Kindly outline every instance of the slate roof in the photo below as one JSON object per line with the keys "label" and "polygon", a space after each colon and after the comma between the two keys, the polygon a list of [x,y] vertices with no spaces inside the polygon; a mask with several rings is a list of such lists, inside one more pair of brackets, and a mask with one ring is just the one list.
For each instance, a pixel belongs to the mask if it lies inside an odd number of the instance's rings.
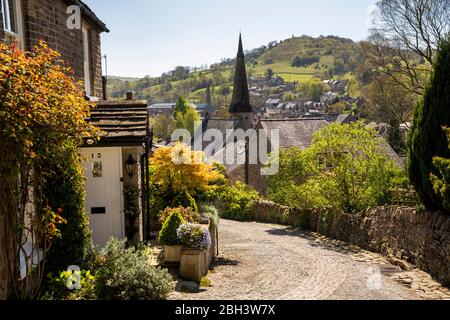
{"label": "slate roof", "polygon": [[356,121],[357,119],[353,116],[349,114],[340,114],[335,122],[343,124],[348,124]]}
{"label": "slate roof", "polygon": [[224,145],[227,143],[227,137],[228,139],[227,130],[231,130],[237,127],[240,121],[236,120],[227,119],[213,118],[208,118],[208,117],[204,119],[203,124],[203,133],[210,129],[214,129],[219,130],[222,134]]}
{"label": "slate roof", "polygon": [[280,134],[280,148],[285,149],[295,147],[299,147],[303,149],[307,148],[311,145],[313,134],[329,124],[325,119],[292,119],[270,120],[261,120],[258,126],[260,126],[268,132],[278,129]]}
{"label": "slate roof", "polygon": [[383,137],[379,137],[381,138],[383,142],[380,145],[381,148],[385,153],[388,156],[397,164],[399,168],[403,168],[405,167],[405,163],[404,159],[401,158],[390,145]]}
{"label": "slate roof", "polygon": [[122,101],[101,101],[95,104],[97,106],[91,109],[91,115],[88,121],[97,127],[102,131],[100,143],[105,144],[134,145],[140,145],[147,140],[148,134],[148,121],[147,104],[145,101],[131,100],[124,100]]}
{"label": "slate roof", "polygon": [[174,109],[176,105],[176,103],[158,103],[149,106],[148,109]]}

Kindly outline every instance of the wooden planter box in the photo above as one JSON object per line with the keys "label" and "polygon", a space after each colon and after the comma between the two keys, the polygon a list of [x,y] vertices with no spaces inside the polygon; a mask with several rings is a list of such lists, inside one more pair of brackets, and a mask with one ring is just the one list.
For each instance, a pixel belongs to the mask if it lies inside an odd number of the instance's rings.
{"label": "wooden planter box", "polygon": [[208,274],[209,266],[209,250],[203,250],[186,248],[182,248],[181,251],[180,276],[182,279],[200,282],[202,278]]}
{"label": "wooden planter box", "polygon": [[181,246],[170,246],[164,245],[164,263],[167,264],[179,264],[181,260]]}

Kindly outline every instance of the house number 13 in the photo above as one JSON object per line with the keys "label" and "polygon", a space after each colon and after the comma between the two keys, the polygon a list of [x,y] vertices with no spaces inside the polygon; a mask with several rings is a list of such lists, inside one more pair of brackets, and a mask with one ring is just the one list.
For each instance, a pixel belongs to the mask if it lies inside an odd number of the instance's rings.
{"label": "house number 13", "polygon": [[[101,153],[98,153],[97,156],[98,159],[101,159],[102,157]],[[95,155],[93,154],[91,154],[93,160],[94,158],[95,160]]]}

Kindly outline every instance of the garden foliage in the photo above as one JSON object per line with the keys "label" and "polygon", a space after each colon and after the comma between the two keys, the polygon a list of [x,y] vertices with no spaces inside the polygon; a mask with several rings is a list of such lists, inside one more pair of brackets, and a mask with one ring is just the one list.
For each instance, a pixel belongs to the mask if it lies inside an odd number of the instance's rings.
{"label": "garden foliage", "polygon": [[[88,239],[80,189],[82,179],[76,147],[82,144],[83,138],[87,136],[95,136],[97,130],[84,121],[89,116],[90,106],[84,96],[82,83],[74,80],[73,72],[60,58],[60,54],[50,48],[42,41],[29,52],[23,52],[14,45],[0,44],[0,134],[0,209],[6,218],[7,230],[20,231],[8,233],[7,238],[13,253],[9,256],[6,265],[17,266],[23,243],[22,233],[26,227],[35,239],[40,239],[40,248],[44,259],[49,261],[49,268],[57,268],[73,260],[78,261],[83,255],[83,248]],[[34,267],[35,276],[19,280],[18,271],[11,266],[10,271],[14,280],[12,284],[16,298],[29,299],[36,297],[44,274],[42,263]],[[28,204],[31,187],[33,191],[33,199],[35,210],[20,210]],[[45,256],[53,244],[55,248],[47,259]],[[63,227],[61,214],[65,216],[67,224]],[[25,219],[31,222],[27,227],[21,222]],[[58,237],[62,237],[61,242],[54,242]],[[64,247],[60,252],[56,254],[56,249]]]}
{"label": "garden foliage", "polygon": [[209,231],[201,226],[202,225],[189,223],[188,224],[184,224],[180,226],[177,230],[177,235],[181,242],[183,246],[189,248],[194,249],[198,249],[202,250],[207,249],[211,246],[211,236]]}
{"label": "garden foliage", "polygon": [[[431,176],[431,180],[433,184],[434,190],[439,197],[442,203],[443,208],[448,211],[450,211],[450,159],[446,159],[441,157],[433,157],[433,165],[437,168],[439,172],[439,176],[432,173]],[[450,129],[445,129],[446,134],[450,143]]]}
{"label": "garden foliage", "polygon": [[442,200],[442,195],[435,192],[430,176],[440,177],[440,173],[437,167],[433,163],[433,157],[446,158],[450,158],[450,153],[446,135],[441,128],[450,126],[450,41],[441,42],[436,58],[434,69],[424,95],[417,107],[415,113],[408,144],[409,152],[409,157],[408,168],[410,181],[415,188],[421,200],[427,209],[432,210],[448,210]]}
{"label": "garden foliage", "polygon": [[332,206],[350,212],[358,211],[370,207],[390,203],[393,189],[406,183],[404,173],[387,154],[383,146],[383,141],[377,136],[375,131],[366,127],[362,123],[350,124],[333,124],[326,127],[314,135],[313,142],[310,148],[302,150],[296,148],[281,152],[279,174],[269,178],[269,197],[278,203],[299,208],[311,208]]}
{"label": "garden foliage", "polygon": [[181,245],[181,242],[177,235],[177,230],[179,226],[185,223],[185,220],[179,211],[174,211],[166,220],[164,223],[159,235],[159,243],[163,245]]}
{"label": "garden foliage", "polygon": [[186,222],[196,223],[200,222],[201,218],[200,214],[199,214],[191,209],[189,208],[180,207],[176,208],[167,208],[163,211],[161,212],[159,217],[161,225],[165,224],[164,223],[171,215],[180,213],[181,215]]}
{"label": "garden foliage", "polygon": [[101,253],[104,260],[104,265],[97,273],[97,282],[98,298],[104,300],[164,300],[172,290],[172,277],[166,269],[162,269],[151,266],[149,262],[150,258],[148,250],[141,248],[126,248],[126,240],[112,239]]}

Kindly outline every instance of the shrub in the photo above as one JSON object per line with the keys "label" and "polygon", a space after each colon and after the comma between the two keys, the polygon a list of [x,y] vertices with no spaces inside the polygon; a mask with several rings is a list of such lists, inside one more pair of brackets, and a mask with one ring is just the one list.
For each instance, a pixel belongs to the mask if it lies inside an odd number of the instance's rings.
{"label": "shrub", "polygon": [[172,203],[172,207],[174,208],[178,207],[191,208],[193,211],[198,212],[198,208],[197,204],[195,200],[189,193],[185,188],[184,191],[178,194],[174,199]]}
{"label": "shrub", "polygon": [[196,249],[208,249],[211,245],[211,236],[208,230],[197,224],[187,223],[189,224],[184,224],[179,227],[177,231],[177,235],[181,242],[185,247]]}
{"label": "shrub", "polygon": [[[442,202],[442,205],[445,210],[450,211],[450,159],[447,159],[439,157],[434,157],[433,162],[434,166],[439,170],[439,176],[435,175],[436,174],[431,174],[431,180],[433,184],[434,190],[440,198]],[[450,142],[450,129],[445,129],[446,135],[447,133],[449,144]]]}
{"label": "shrub", "polygon": [[213,206],[207,205],[203,205],[205,206],[201,206],[201,212],[205,217],[210,219],[212,225],[216,226],[216,228],[219,224],[220,220],[220,216],[218,210]]}
{"label": "shrub", "polygon": [[[48,275],[48,280],[47,291],[42,300],[94,300],[97,298],[96,291],[96,278],[92,275],[90,271],[83,271],[75,271],[74,273],[67,271],[62,272],[57,276],[55,277],[51,274]],[[69,285],[73,285],[73,289],[69,289]],[[79,288],[75,287],[78,282]]]}
{"label": "shrub", "polygon": [[50,206],[53,208],[62,208],[61,217],[65,219],[66,223],[59,226],[61,237],[55,239],[47,255],[47,259],[45,267],[46,274],[50,273],[57,274],[62,270],[66,270],[70,265],[80,265],[86,259],[86,251],[91,242],[87,218],[85,209],[84,174],[83,176],[80,159],[77,148],[69,145],[64,146],[66,156],[63,158],[63,166],[51,166],[52,173],[50,178],[46,179],[44,190]]}
{"label": "shrub", "polygon": [[113,300],[161,300],[166,298],[173,288],[172,283],[172,278],[167,270],[153,267],[149,263],[149,256],[147,250],[132,248],[126,249],[126,239],[122,240],[112,239],[102,252],[105,261],[103,266],[97,274],[97,286],[100,299]]}
{"label": "shrub", "polygon": [[215,192],[209,195],[209,199],[214,199],[214,203],[220,211],[221,217],[229,219],[242,220],[247,220],[249,217],[254,204],[254,201],[260,198],[259,193],[251,187],[239,182],[235,182],[237,183],[231,186],[227,185],[215,190]]}
{"label": "shrub", "polygon": [[326,127],[315,134],[311,147],[306,150],[294,149],[282,152],[280,159],[280,174],[269,178],[269,196],[271,200],[287,205],[305,209],[319,207],[321,208],[331,206],[350,212],[358,211],[370,207],[390,203],[392,199],[392,190],[405,184],[404,173],[387,154],[381,145],[386,143],[377,137],[375,131],[366,127],[361,123],[348,125],[334,124]]}
{"label": "shrub", "polygon": [[450,153],[445,133],[442,131],[442,127],[450,127],[450,110],[449,106],[450,96],[450,41],[446,41],[441,43],[437,56],[434,69],[431,76],[429,84],[421,101],[417,107],[415,113],[408,144],[409,154],[409,159],[408,168],[410,181],[415,188],[421,200],[427,209],[435,211],[445,209],[441,197],[434,191],[430,177],[432,173],[436,177],[440,176],[439,170],[433,165],[433,157],[450,158]]}
{"label": "shrub", "polygon": [[179,207],[177,208],[167,208],[163,211],[160,214],[159,220],[162,225],[164,224],[164,223],[172,214],[177,213],[181,214],[181,215],[186,222],[196,223],[200,222],[200,215],[196,212],[195,212],[190,208]]}
{"label": "shrub", "polygon": [[138,231],[138,227],[136,225],[136,221],[141,213],[138,202],[139,196],[139,189],[135,186],[128,186],[124,192],[125,204],[125,208],[124,213],[126,221],[126,236],[130,242],[134,240]]}
{"label": "shrub", "polygon": [[162,229],[159,235],[159,243],[163,245],[181,245],[181,242],[177,235],[177,231],[178,227],[186,222],[183,217],[179,211],[174,211],[166,220],[163,225]]}

